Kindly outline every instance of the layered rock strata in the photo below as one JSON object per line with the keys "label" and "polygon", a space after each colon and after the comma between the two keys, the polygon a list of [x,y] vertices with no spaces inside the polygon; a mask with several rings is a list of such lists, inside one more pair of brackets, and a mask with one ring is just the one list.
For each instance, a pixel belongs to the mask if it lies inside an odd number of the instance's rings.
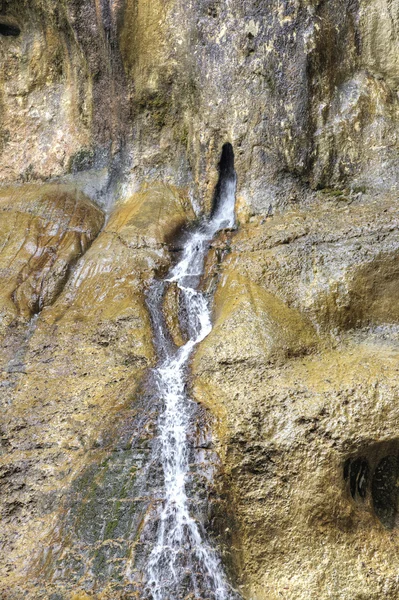
{"label": "layered rock strata", "polygon": [[234,510],[236,525],[234,544],[236,567],[241,574],[244,597],[264,599],[279,598],[397,598],[397,505],[396,488],[398,445],[396,426],[398,415],[398,355],[397,296],[398,216],[395,199],[389,198],[355,202],[321,194],[307,208],[293,208],[284,215],[245,223],[230,241],[230,251],[219,269],[214,311],[215,327],[195,356],[193,368],[195,397],[217,416],[217,432],[224,471],[224,489]]}
{"label": "layered rock strata", "polygon": [[[171,263],[166,241],[194,215],[182,192],[159,184],[138,193],[116,208],[104,228],[72,270],[61,292],[27,328],[17,322],[24,316],[19,305],[13,306],[18,320],[9,325],[11,333],[3,344],[2,385],[1,465],[2,511],[2,590],[16,598],[27,592],[23,582],[27,573],[39,574],[39,582],[51,581],[47,573],[41,575],[42,553],[54,552],[60,533],[53,532],[61,518],[63,506],[71,494],[81,492],[74,483],[92,463],[100,463],[107,458],[120,423],[133,418],[135,394],[143,375],[155,360],[150,322],[145,303],[146,281]],[[83,215],[97,234],[103,219],[101,212],[86,200],[81,200],[86,212],[77,205],[75,195],[67,202],[61,191],[49,215],[58,211],[58,229],[64,218],[70,228],[73,216]],[[45,264],[42,289],[46,289],[46,282],[56,280],[63,255],[61,246],[58,259]],[[21,241],[35,253],[37,247],[25,241],[25,222],[9,212],[2,212],[4,222],[11,220],[15,240],[19,231],[14,225],[21,224]],[[50,236],[40,236],[42,256],[48,254],[57,239],[55,235]],[[48,196],[35,196],[37,213],[49,211]],[[19,262],[14,260],[15,248],[5,246],[7,257],[19,275]],[[100,520],[103,515],[94,513],[87,518]],[[65,256],[69,256],[70,244],[65,243]],[[34,296],[36,287],[27,287]],[[71,210],[71,215],[62,211],[66,208]],[[30,260],[33,274],[35,262]],[[25,198],[24,189],[18,191]]]}
{"label": "layered rock strata", "polygon": [[[154,432],[153,408],[140,388],[156,358],[145,295],[149,282],[168,268],[179,248],[177,233],[201,211],[209,212],[218,176],[217,166],[223,143],[232,143],[238,177],[237,203],[238,231],[223,233],[210,250],[204,286],[215,295],[213,331],[193,359],[192,388],[203,410],[198,430],[214,421],[215,448],[221,461],[215,483],[203,493],[219,500],[210,520],[225,552],[225,562],[246,599],[398,599],[397,577],[398,377],[398,80],[398,0],[276,0],[266,3],[255,0],[124,0],[3,0],[0,4],[0,306],[1,369],[0,478],[1,523],[0,587],[3,598],[122,598],[141,594],[131,586],[140,557],[140,523],[150,508],[137,496],[136,480]],[[186,341],[176,289],[170,287],[162,303],[166,321],[177,347]],[[208,438],[199,451],[206,453],[211,445]]]}

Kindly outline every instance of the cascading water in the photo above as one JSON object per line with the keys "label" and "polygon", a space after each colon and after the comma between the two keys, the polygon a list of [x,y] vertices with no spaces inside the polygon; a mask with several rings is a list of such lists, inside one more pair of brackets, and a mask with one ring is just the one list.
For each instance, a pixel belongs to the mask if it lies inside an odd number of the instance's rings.
{"label": "cascading water", "polygon": [[[220,229],[233,228],[235,220],[234,211],[236,180],[231,144],[225,144],[220,166],[220,177],[216,193],[214,208],[210,220],[202,223],[189,237],[184,247],[181,259],[163,281],[155,283],[150,294],[149,305],[155,329],[155,338],[162,357],[160,365],[153,371],[153,378],[163,409],[158,422],[159,436],[153,452],[158,452],[163,471],[164,483],[156,540],[147,563],[147,590],[154,600],[176,600],[187,597],[204,598],[208,600],[231,600],[239,597],[228,583],[219,557],[207,538],[204,528],[197,516],[191,512],[187,489],[190,467],[188,439],[192,409],[192,402],[187,394],[186,387],[188,372],[188,363],[193,350],[212,330],[210,309],[207,296],[198,289],[210,241]],[[170,343],[164,321],[160,315],[160,303],[165,287],[172,283],[177,285],[185,307],[189,339],[185,345],[177,349]]]}

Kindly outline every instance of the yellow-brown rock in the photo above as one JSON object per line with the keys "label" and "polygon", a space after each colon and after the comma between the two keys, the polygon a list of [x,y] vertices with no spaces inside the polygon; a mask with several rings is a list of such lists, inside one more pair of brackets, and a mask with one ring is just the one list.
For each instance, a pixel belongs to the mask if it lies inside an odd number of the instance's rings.
{"label": "yellow-brown rock", "polygon": [[163,311],[168,329],[176,346],[183,346],[187,341],[187,336],[182,329],[179,317],[180,304],[179,303],[179,290],[175,283],[169,284],[165,293],[163,305]]}
{"label": "yellow-brown rock", "polygon": [[235,573],[239,574],[244,597],[259,600],[313,598],[359,599],[398,598],[399,591],[396,574],[398,570],[396,504],[381,493],[379,477],[398,450],[396,425],[398,417],[399,367],[397,295],[399,278],[397,267],[398,244],[396,200],[389,198],[352,203],[323,193],[309,208],[294,208],[281,216],[250,220],[231,238],[230,250],[221,266],[214,308],[214,330],[201,344],[193,360],[193,386],[196,399],[214,413],[222,466],[221,483],[235,518],[234,526],[229,523]]}
{"label": "yellow-brown rock", "polygon": [[64,185],[32,185],[4,188],[0,192],[0,222],[2,245],[0,256],[0,271],[2,279],[1,300],[1,320],[0,331],[4,332],[13,320],[20,317],[26,320],[46,306],[51,305],[60,293],[75,262],[88,248],[102,226],[104,218],[102,212],[77,190]]}
{"label": "yellow-brown rock", "polygon": [[[160,474],[146,471],[157,418],[156,383],[151,378],[156,355],[146,293],[154,276],[164,275],[180,248],[175,234],[212,204],[222,146],[230,141],[236,155],[238,231],[222,233],[210,248],[203,285],[211,303],[214,289],[214,329],[193,358],[190,379],[194,396],[215,420],[215,444],[221,460],[209,504],[210,535],[215,534],[232,581],[240,583],[244,600],[399,600],[398,390],[399,264],[399,107],[398,0],[228,0],[5,0],[0,3],[0,158],[0,199],[0,519],[0,595],[3,600],[122,600],[142,597],[143,522],[159,500]],[[185,342],[177,290],[171,285],[159,303],[176,346]],[[213,442],[202,440],[198,452],[209,453]],[[194,447],[201,435],[191,432]]]}
{"label": "yellow-brown rock", "polygon": [[68,165],[81,148],[87,148],[91,143],[92,114],[91,110],[92,84],[85,60],[69,32],[58,30],[51,15],[44,21],[42,10],[35,1],[24,7],[22,3],[15,3],[9,12],[8,21],[21,27],[22,33],[16,37],[10,36],[2,39],[0,48],[1,64],[0,75],[1,89],[0,150],[2,157],[1,181],[26,180],[59,175],[68,170]]}
{"label": "yellow-brown rock", "polygon": [[[158,185],[147,188],[116,207],[104,229],[74,268],[62,292],[52,306],[43,308],[37,321],[30,331],[14,332],[6,345],[4,355],[9,357],[3,368],[1,384],[3,417],[1,426],[3,450],[0,459],[2,489],[7,490],[2,507],[2,580],[2,590],[25,595],[31,584],[24,583],[27,571],[31,578],[39,577],[40,584],[57,585],[57,576],[42,571],[43,554],[54,553],[60,544],[68,548],[68,533],[62,529],[62,506],[72,493],[71,486],[91,464],[99,464],[109,456],[109,445],[121,423],[132,421],[137,410],[134,400],[143,375],[156,358],[152,342],[152,330],[145,302],[145,290],[155,271],[163,270],[171,263],[165,239],[194,216],[182,193],[167,186]],[[68,215],[64,214],[65,202],[57,205],[59,222],[68,221]]]}
{"label": "yellow-brown rock", "polygon": [[214,299],[214,326],[212,332],[202,344],[195,358],[197,370],[213,370],[219,366],[231,362],[247,361],[253,364],[271,362],[311,352],[316,342],[316,337],[312,326],[295,310],[289,308],[280,300],[249,279],[232,270],[223,271],[223,274]]}
{"label": "yellow-brown rock", "polygon": [[398,409],[396,400],[399,389],[397,364],[399,348],[389,342],[361,343],[352,339],[333,350],[300,359],[291,359],[281,366],[254,366],[248,361],[233,360],[238,349],[232,344],[230,363],[198,374],[195,385],[197,398],[207,404],[218,417],[218,432],[224,469],[225,487],[235,514],[234,548],[236,552],[236,564],[240,565],[244,596],[249,598],[276,599],[282,596],[291,599],[329,597],[349,599],[366,597],[378,599],[383,592],[389,598],[397,598],[397,531],[387,531],[375,515],[370,488],[364,501],[358,495],[353,499],[344,478],[344,464],[349,457],[366,456],[371,463],[375,455],[382,457],[395,450]]}
{"label": "yellow-brown rock", "polygon": [[398,291],[398,266],[397,258],[399,250],[398,215],[395,196],[374,197],[354,200],[343,195],[336,196],[327,192],[318,194],[305,208],[293,207],[285,213],[269,219],[255,218],[238,232],[231,245],[233,252],[225,259],[227,265],[282,299],[291,307],[297,308],[309,317],[316,327],[330,331],[386,322],[396,322],[398,316],[395,298]]}

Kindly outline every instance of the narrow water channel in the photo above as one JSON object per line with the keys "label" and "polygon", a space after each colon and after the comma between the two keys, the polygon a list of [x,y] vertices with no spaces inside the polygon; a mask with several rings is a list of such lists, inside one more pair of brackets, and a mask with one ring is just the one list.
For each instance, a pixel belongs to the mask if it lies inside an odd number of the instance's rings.
{"label": "narrow water channel", "polygon": [[[199,288],[205,260],[211,241],[219,230],[234,227],[235,221],[234,211],[236,182],[233,150],[229,143],[223,149],[220,167],[220,176],[211,217],[202,221],[186,240],[181,258],[164,280],[155,282],[149,294],[149,306],[154,326],[155,340],[161,361],[153,373],[153,380],[162,408],[158,423],[158,436],[154,448],[162,465],[163,485],[155,543],[149,557],[146,576],[148,592],[154,600],[179,600],[186,597],[210,600],[229,600],[238,597],[228,582],[219,557],[211,543],[187,493],[187,488],[190,472],[189,447],[188,441],[192,424],[192,402],[187,392],[189,371],[188,364],[194,348],[212,331],[210,300]],[[176,348],[170,339],[162,314],[161,301],[167,285],[172,283],[178,287],[180,299],[187,317],[188,341],[181,348]]]}

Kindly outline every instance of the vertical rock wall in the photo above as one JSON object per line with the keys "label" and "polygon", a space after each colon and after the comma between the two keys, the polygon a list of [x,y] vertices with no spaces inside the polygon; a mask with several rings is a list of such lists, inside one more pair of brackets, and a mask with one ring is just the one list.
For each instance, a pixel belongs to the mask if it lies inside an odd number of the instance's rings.
{"label": "vertical rock wall", "polygon": [[[340,600],[397,598],[397,443],[398,265],[398,63],[399,2],[387,0],[1,0],[0,5],[0,265],[1,404],[3,417],[0,425],[1,593],[4,598],[127,598],[135,594],[128,573],[140,559],[140,523],[147,510],[137,483],[153,434],[154,416],[140,388],[155,356],[144,294],[150,280],[166,270],[179,248],[176,233],[195,218],[195,210],[210,210],[222,144],[233,144],[238,181],[237,200],[238,232],[225,233],[212,247],[204,286],[215,292],[214,331],[202,345],[193,363],[193,391],[215,422],[215,443],[222,463],[218,480],[221,503],[213,528],[231,542],[231,567],[246,599],[335,599]],[[181,343],[177,298],[170,295],[163,304],[175,341]]]}

